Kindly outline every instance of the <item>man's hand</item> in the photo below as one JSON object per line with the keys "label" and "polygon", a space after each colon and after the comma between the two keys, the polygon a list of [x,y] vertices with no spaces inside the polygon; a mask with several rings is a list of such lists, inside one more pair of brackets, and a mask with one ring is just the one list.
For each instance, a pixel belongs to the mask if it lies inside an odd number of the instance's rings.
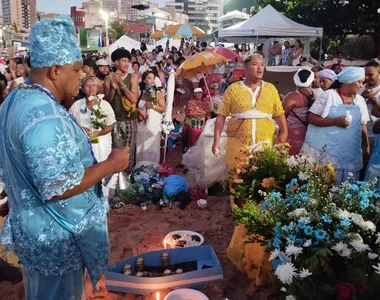
{"label": "man's hand", "polygon": [[107,160],[107,162],[111,165],[114,170],[114,172],[119,172],[123,171],[128,168],[129,164],[130,151],[128,146],[123,149],[117,149],[117,148],[112,151]]}
{"label": "man's hand", "polygon": [[111,87],[113,90],[117,90],[119,88],[119,84],[117,79],[118,77],[119,76],[114,76],[111,81]]}
{"label": "man's hand", "polygon": [[212,148],[212,152],[215,156],[219,156],[220,154],[220,142],[218,141],[214,141]]}
{"label": "man's hand", "polygon": [[281,131],[278,135],[276,140],[276,144],[282,144],[286,142],[287,140],[287,134],[282,132]]}

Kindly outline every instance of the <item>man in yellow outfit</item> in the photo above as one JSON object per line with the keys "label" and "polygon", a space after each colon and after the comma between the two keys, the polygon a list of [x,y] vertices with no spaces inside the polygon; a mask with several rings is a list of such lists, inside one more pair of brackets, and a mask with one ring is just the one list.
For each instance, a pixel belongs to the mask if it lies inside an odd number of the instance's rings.
{"label": "man in yellow outfit", "polygon": [[[246,78],[244,82],[243,81],[232,84],[226,91],[219,109],[215,126],[214,139],[212,150],[215,155],[220,154],[220,137],[225,123],[226,117],[232,116],[228,123],[227,132],[228,137],[226,151],[226,158],[228,166],[233,169],[239,161],[239,156],[241,149],[250,147],[257,143],[266,141],[269,145],[273,145],[275,136],[275,128],[273,120],[277,123],[279,127],[276,143],[282,143],[286,142],[288,134],[285,115],[277,89],[271,84],[263,81],[264,67],[263,57],[258,54],[253,54],[246,59],[244,63]],[[271,266],[268,260],[268,255],[264,252],[265,248],[256,243],[245,244],[246,238],[245,234],[246,232],[244,225],[239,225],[235,229],[230,245],[227,251],[228,256],[237,268],[243,272],[247,273],[248,277],[254,281],[255,285],[261,285],[265,284],[271,271]],[[231,205],[235,206],[232,200]]]}

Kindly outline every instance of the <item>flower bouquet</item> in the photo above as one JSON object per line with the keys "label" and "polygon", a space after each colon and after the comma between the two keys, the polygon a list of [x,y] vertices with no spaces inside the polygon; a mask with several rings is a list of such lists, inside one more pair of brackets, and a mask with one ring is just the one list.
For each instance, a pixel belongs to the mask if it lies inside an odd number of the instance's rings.
{"label": "flower bouquet", "polygon": [[290,156],[289,151],[290,147],[288,143],[280,144],[272,147],[265,143],[259,143],[252,148],[243,149],[241,153],[240,161],[235,168],[230,170],[230,180],[231,190],[237,202],[253,201],[260,204],[266,194],[272,191],[285,191],[287,182],[288,183],[298,175],[303,182],[307,179],[305,171],[314,168],[318,168],[319,164],[313,159],[304,155]]}
{"label": "flower bouquet", "polygon": [[[245,207],[234,209],[234,216],[238,223],[245,225],[251,242],[259,242],[267,246],[271,254],[270,259],[274,268],[274,280],[278,286],[278,299],[378,299],[380,274],[379,253],[380,235],[375,225],[380,216],[380,195],[374,188],[377,182],[345,182],[341,188],[333,186],[334,171],[331,165],[316,165],[307,167],[287,184],[285,190],[272,191],[265,196],[265,200],[260,207],[250,201]],[[297,157],[291,158],[297,166]]]}
{"label": "flower bouquet", "polygon": [[[90,100],[92,104],[91,115],[91,124],[92,130],[102,130],[107,126],[106,123],[107,116],[101,108],[100,104],[104,97],[103,93],[98,95],[96,96],[90,96],[89,98],[89,102]],[[97,137],[90,135],[91,142],[93,143],[97,143],[99,142],[98,137]]]}

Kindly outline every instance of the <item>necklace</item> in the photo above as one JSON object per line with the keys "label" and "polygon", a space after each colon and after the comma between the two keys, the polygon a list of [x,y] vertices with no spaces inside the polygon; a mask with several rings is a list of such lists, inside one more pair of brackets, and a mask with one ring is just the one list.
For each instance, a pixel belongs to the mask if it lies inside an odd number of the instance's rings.
{"label": "necklace", "polygon": [[[67,112],[67,111],[59,102],[51,92],[39,84],[33,83],[31,81],[27,80],[27,81],[20,85],[20,88],[37,90],[42,93],[46,95],[53,100],[54,103],[59,107],[63,109]],[[94,164],[97,164],[97,160],[95,157],[92,146],[91,141],[85,132],[82,127],[81,128],[75,119],[71,114],[69,114],[70,118],[81,130],[85,135],[90,148],[90,152],[93,159]]]}

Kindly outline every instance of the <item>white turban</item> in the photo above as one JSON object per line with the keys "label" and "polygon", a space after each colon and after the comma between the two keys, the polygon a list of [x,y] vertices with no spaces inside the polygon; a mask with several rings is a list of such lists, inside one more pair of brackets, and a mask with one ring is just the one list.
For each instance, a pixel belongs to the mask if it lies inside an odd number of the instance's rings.
{"label": "white turban", "polygon": [[[300,68],[295,74],[293,80],[294,78],[294,82],[297,87],[306,88],[310,87],[312,84],[314,80],[314,74],[310,69],[304,68]],[[299,73],[302,71],[308,71],[310,75],[309,76],[305,82],[302,82],[299,76]]]}

